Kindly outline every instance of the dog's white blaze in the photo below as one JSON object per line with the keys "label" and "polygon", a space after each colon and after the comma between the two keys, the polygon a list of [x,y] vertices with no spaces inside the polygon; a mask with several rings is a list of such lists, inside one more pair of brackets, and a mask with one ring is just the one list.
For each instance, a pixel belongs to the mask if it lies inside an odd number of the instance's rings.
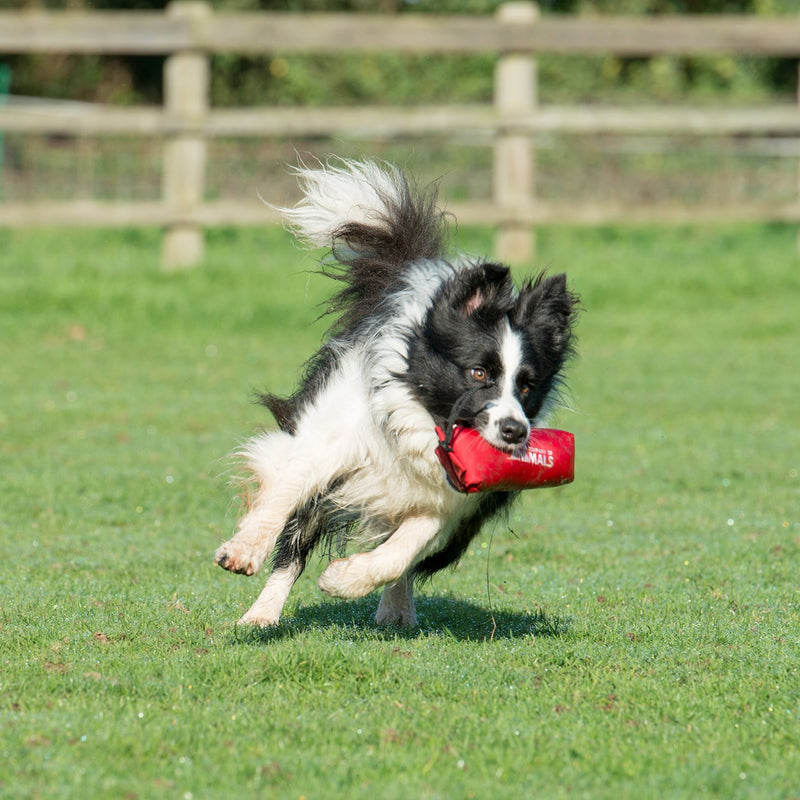
{"label": "dog's white blaze", "polygon": [[503,375],[501,403],[508,403],[524,416],[520,405],[515,398],[515,378],[522,364],[523,352],[519,334],[511,329],[510,324],[506,323],[501,351],[501,355],[503,367]]}
{"label": "dog's white blaze", "polygon": [[527,426],[528,422],[524,410],[515,395],[515,384],[516,376],[522,364],[523,356],[522,346],[519,335],[511,329],[507,322],[503,336],[500,354],[502,362],[501,396],[488,407],[488,426],[484,434],[489,441],[499,447],[507,447],[508,443],[504,442],[500,433],[500,428],[502,421],[511,418]]}

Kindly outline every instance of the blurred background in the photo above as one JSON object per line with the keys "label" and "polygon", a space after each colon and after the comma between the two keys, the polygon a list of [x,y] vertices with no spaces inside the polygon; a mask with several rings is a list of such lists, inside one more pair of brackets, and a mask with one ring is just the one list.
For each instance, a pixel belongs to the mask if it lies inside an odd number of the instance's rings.
{"label": "blurred background", "polygon": [[[698,206],[740,202],[785,203],[798,199],[799,130],[744,136],[536,133],[536,195],[555,202],[592,201],[631,204],[675,201]],[[350,106],[386,106],[492,104],[496,54],[387,54],[212,54],[210,61],[210,104],[212,108]],[[683,56],[561,55],[547,52],[538,57],[538,101],[541,105],[634,107],[640,105],[746,108],[796,106],[798,100],[798,58],[720,54]],[[422,179],[444,177],[448,201],[492,196],[492,132],[454,128],[445,134],[370,137],[216,136],[208,141],[205,181],[205,200],[254,199],[259,192],[272,202],[285,202],[293,190],[293,180],[280,165],[296,161],[296,153],[368,155],[411,166]],[[1,203],[84,199],[126,201],[157,201],[163,188],[163,140],[159,137],[1,130]],[[3,54],[0,49],[0,103],[11,109],[34,105],[61,111],[83,104],[121,106],[162,106],[164,55],[73,54],[53,52]],[[541,15],[607,15],[742,14],[765,19],[798,12],[797,0],[541,0]],[[494,14],[501,3],[494,0],[212,0],[215,13],[266,11],[408,14]],[[166,7],[164,0],[0,0],[0,10],[159,11]]]}

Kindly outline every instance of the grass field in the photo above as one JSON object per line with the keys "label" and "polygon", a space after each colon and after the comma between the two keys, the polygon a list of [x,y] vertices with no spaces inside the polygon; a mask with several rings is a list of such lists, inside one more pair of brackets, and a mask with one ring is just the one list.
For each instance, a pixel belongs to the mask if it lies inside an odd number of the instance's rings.
{"label": "grass field", "polygon": [[[2,543],[0,640],[0,796],[6,798],[555,798],[800,798],[800,269],[793,228],[745,226],[724,229],[541,231],[536,266],[568,271],[585,309],[579,327],[581,357],[571,367],[572,405],[556,422],[577,434],[576,483],[566,488],[527,493],[506,525],[479,537],[457,570],[440,575],[419,597],[420,628],[407,633],[376,629],[370,622],[377,597],[351,603],[329,600],[316,590],[317,561],[294,589],[282,626],[264,635],[235,629],[234,622],[259,592],[263,579],[230,575],[211,564],[214,548],[229,535],[236,518],[226,456],[249,431],[272,422],[250,399],[254,389],[289,390],[322,331],[313,321],[327,286],[281,230],[213,233],[203,269],[169,276],[158,270],[158,234],[149,232],[0,232],[0,539]],[[489,232],[463,229],[456,242],[472,253],[490,250]]]}

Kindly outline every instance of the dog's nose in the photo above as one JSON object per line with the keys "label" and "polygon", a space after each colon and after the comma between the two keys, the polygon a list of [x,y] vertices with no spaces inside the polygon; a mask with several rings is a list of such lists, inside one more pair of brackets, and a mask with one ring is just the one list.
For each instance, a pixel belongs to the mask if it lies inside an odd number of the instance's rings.
{"label": "dog's nose", "polygon": [[512,417],[508,417],[501,420],[499,424],[501,438],[507,443],[511,445],[517,445],[522,443],[528,435],[528,428],[526,424]]}

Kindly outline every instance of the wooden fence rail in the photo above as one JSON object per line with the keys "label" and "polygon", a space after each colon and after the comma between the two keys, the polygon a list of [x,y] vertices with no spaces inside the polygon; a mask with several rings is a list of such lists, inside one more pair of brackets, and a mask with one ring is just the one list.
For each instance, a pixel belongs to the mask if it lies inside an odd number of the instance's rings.
{"label": "wooden fence rail", "polygon": [[128,12],[0,12],[0,53],[55,52],[127,54],[161,54],[193,49],[216,53],[269,53],[414,52],[465,53],[488,52],[558,53],[577,55],[614,53],[626,57],[670,54],[727,53],[794,57],[800,50],[800,17],[760,18],[749,16],[706,15],[643,17],[542,17],[530,28],[502,16],[370,15],[263,12],[214,14],[191,0],[179,4],[196,7],[194,13]]}
{"label": "wooden fence rail", "polygon": [[[499,226],[498,255],[511,261],[527,258],[532,248],[532,226],[553,222],[591,224],[638,221],[773,220],[800,222],[800,202],[702,208],[601,206],[549,203],[535,196],[533,137],[539,133],[653,133],[714,136],[767,134],[800,135],[800,108],[787,105],[754,109],[541,107],[537,101],[536,55],[543,53],[641,55],[718,53],[800,57],[800,16],[765,19],[747,16],[625,17],[540,17],[535,3],[507,2],[494,17],[461,16],[252,13],[215,14],[205,1],[176,0],[163,12],[0,12],[0,54],[47,52],[166,55],[163,107],[120,108],[73,104],[60,107],[0,106],[0,132],[82,135],[132,135],[164,138],[163,188],[161,201],[135,202],[0,203],[0,227],[45,224],[165,225],[163,259],[168,268],[192,264],[202,259],[204,226],[260,224],[272,218],[267,206],[204,200],[206,143],[215,137],[400,136],[476,131],[494,138],[493,199],[452,208],[464,222],[490,222]],[[261,108],[213,109],[209,103],[210,55],[217,53],[255,54],[381,52],[414,53],[496,53],[495,98],[493,105],[396,108]]]}

